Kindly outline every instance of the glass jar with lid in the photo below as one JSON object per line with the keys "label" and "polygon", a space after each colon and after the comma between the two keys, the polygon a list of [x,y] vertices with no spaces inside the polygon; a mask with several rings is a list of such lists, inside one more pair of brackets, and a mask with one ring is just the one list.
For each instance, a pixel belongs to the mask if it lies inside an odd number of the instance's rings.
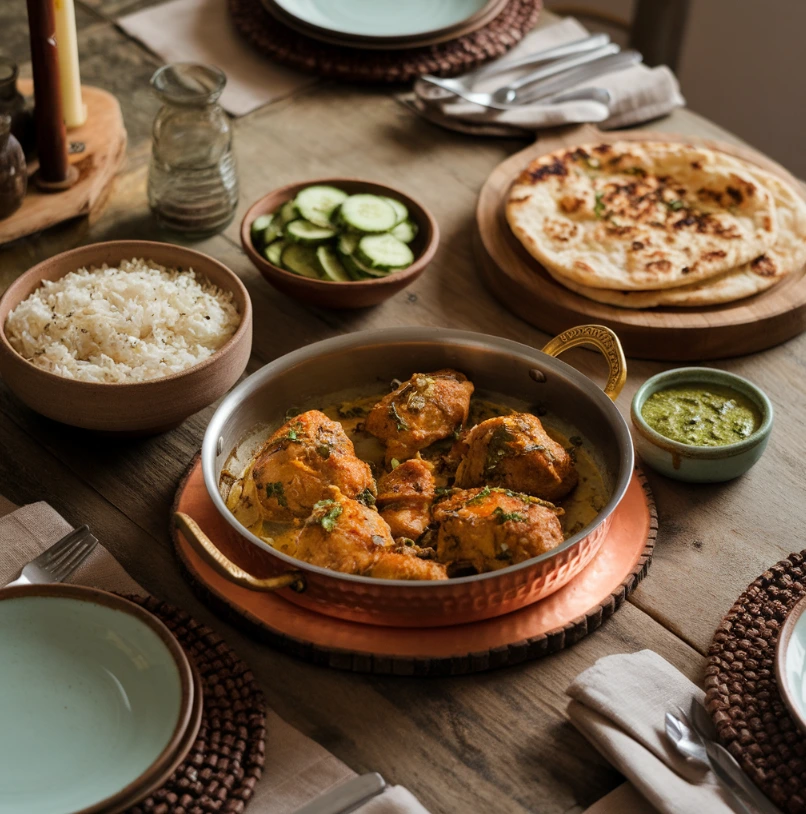
{"label": "glass jar with lid", "polygon": [[217,102],[227,82],[224,73],[215,67],[190,63],[177,63],[162,67],[152,77],[151,84],[163,103],[154,122],[152,152],[148,178],[148,198],[150,208],[164,227],[193,236],[201,236],[219,232],[231,222],[238,202],[238,183],[236,161],[232,146],[232,130],[230,120]]}

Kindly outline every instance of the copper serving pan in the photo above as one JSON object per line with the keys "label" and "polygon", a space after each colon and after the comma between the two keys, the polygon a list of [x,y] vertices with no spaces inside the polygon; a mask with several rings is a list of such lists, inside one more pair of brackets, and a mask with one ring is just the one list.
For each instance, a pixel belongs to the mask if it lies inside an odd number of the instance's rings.
{"label": "copper serving pan", "polygon": [[[456,330],[412,327],[360,332],[310,345],[274,361],[247,378],[225,398],[209,423],[202,446],[202,468],[207,491],[220,514],[246,541],[264,550],[277,575],[259,580],[229,561],[186,515],[176,515],[176,521],[191,544],[218,571],[240,585],[262,591],[279,591],[290,601],[328,615],[359,622],[391,626],[439,626],[476,621],[508,613],[532,603],[561,588],[589,562],[602,544],[614,511],[627,490],[633,469],[633,449],[629,429],[613,402],[626,380],[626,364],[617,336],[603,326],[582,326],[565,331],[539,351],[507,339]],[[443,581],[384,580],[344,574],[308,564],[277,551],[246,530],[228,510],[219,490],[220,473],[232,450],[260,423],[281,423],[288,406],[304,408],[327,403],[328,395],[354,388],[386,387],[393,378],[404,379],[413,373],[446,367],[462,370],[474,383],[477,390],[546,406],[549,412],[566,420],[590,441],[612,492],[610,500],[592,524],[546,554],[497,571]],[[575,369],[553,357],[580,344],[592,344],[606,355],[610,375],[604,391]]]}

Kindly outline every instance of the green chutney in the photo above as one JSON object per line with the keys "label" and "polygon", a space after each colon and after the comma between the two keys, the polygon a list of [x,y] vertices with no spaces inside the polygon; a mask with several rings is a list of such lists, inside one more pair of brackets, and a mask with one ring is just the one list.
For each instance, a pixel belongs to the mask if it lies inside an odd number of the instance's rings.
{"label": "green chutney", "polygon": [[642,416],[648,425],[666,438],[691,446],[723,446],[743,441],[760,427],[762,419],[761,412],[753,401],[737,391],[716,385],[693,385],[672,387],[655,392],[646,400],[641,410]]}

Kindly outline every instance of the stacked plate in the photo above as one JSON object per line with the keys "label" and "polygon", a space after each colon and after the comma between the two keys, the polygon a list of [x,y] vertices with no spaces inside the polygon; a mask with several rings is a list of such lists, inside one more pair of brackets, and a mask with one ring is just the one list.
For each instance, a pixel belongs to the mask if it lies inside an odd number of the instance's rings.
{"label": "stacked plate", "polygon": [[470,33],[488,24],[500,14],[507,5],[507,0],[368,0],[262,0],[264,7],[276,19],[302,34],[327,43],[359,49],[401,49],[427,46],[452,40]]}
{"label": "stacked plate", "polygon": [[16,586],[0,591],[0,709],[0,814],[112,814],[128,809],[163,785],[189,752],[198,734],[202,713],[202,689],[198,677],[176,639],[160,621],[139,606],[112,594],[84,587],[61,585]]}

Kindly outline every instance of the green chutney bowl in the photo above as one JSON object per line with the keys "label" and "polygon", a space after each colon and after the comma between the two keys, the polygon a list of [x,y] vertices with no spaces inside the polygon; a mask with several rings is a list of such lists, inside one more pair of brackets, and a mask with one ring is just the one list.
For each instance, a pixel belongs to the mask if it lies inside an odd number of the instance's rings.
{"label": "green chutney bowl", "polygon": [[[684,367],[657,374],[646,381],[635,394],[631,406],[631,415],[636,452],[645,463],[661,474],[680,481],[699,483],[708,483],[728,481],[744,474],[758,461],[767,445],[773,423],[773,406],[764,392],[749,381],[735,374],[711,368],[697,367]],[[694,446],[672,440],[662,435],[647,424],[642,415],[642,409],[647,399],[657,391],[681,385],[706,386],[718,386],[732,389],[743,395],[755,404],[761,415],[761,424],[749,437],[736,443],[720,446]]]}

